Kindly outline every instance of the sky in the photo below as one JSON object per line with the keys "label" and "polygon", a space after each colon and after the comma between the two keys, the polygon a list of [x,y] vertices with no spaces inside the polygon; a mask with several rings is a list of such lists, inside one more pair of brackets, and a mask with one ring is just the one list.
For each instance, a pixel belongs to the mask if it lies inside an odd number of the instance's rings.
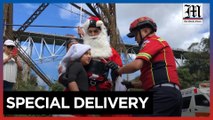
{"label": "sky", "polygon": [[[185,50],[194,42],[198,42],[204,37],[208,37],[210,33],[210,13],[209,4],[203,4],[203,24],[197,25],[190,24],[188,25],[182,23],[183,15],[182,10],[183,12],[183,4],[147,4],[149,3],[144,4],[140,3],[136,4],[118,3],[120,4],[116,4],[117,25],[124,43],[129,44],[136,44],[135,40],[127,38],[126,35],[129,31],[129,26],[132,21],[139,17],[146,16],[150,17],[156,22],[157,26],[157,35],[167,40],[170,45],[173,49],[181,49]],[[53,4],[53,3],[48,6],[32,24],[33,25],[48,25],[69,26],[73,26],[75,27],[81,25],[89,16],[81,13],[80,11],[73,7],[69,4]],[[14,6],[14,11],[13,24],[23,24],[31,15],[38,7],[41,4],[32,4],[24,3],[20,4],[16,3]],[[51,34],[64,35],[68,34],[72,34],[77,36],[77,32],[76,29],[70,28],[38,28],[28,27],[25,31],[37,32]],[[51,63],[45,63],[45,65],[40,65],[42,70],[51,78],[57,79],[57,67],[58,62],[53,62]],[[90,11],[85,4],[77,4],[82,5],[84,9]],[[19,27],[15,26],[13,30],[17,30]],[[131,78],[132,78],[136,75],[134,73]],[[79,14],[83,15],[83,17],[80,17]],[[55,70],[51,73],[50,70]]]}
{"label": "sky", "polygon": [[[116,4],[117,12],[117,25],[120,31],[122,37],[125,43],[132,44],[136,44],[136,42],[132,39],[127,38],[126,35],[129,31],[129,26],[132,21],[139,17],[143,16],[147,16],[152,18],[156,22],[158,30],[157,29],[157,34],[168,41],[172,48],[175,49],[177,48],[186,50],[192,42],[199,42],[202,37],[208,37],[210,29],[210,17],[209,4],[204,4],[203,9],[204,19],[203,24],[199,25],[186,25],[182,23],[183,14],[181,9],[183,9],[182,4],[140,4],[130,4],[120,3]],[[75,13],[80,14],[80,11],[73,7],[69,4],[50,4],[32,24],[34,25],[38,24],[41,25],[48,25],[71,26],[75,26],[75,27],[80,25],[80,16]],[[41,4],[14,4],[14,24],[23,24],[38,7]],[[48,28],[29,28],[25,31],[31,31],[62,35],[69,34],[73,34],[77,36],[76,29],[71,28],[67,29],[63,29],[55,28],[56,29]],[[84,14],[82,18],[82,24],[88,16]],[[86,5],[82,4],[84,9],[90,11]],[[14,27],[15,30],[19,27]]]}
{"label": "sky", "polygon": [[[157,26],[157,35],[158,35],[168,41],[170,45],[173,49],[177,49],[177,48],[186,50],[191,43],[200,41],[203,36],[207,37],[209,36],[210,26],[209,18],[210,14],[209,9],[209,5],[205,4],[203,8],[204,8],[204,23],[200,25],[184,25],[182,22],[183,15],[182,12],[182,4],[119,4],[117,7],[117,21],[119,29],[120,30],[123,37],[128,33],[129,28],[129,24],[135,19],[142,16],[146,16],[150,17],[156,22]],[[129,41],[131,40],[127,40],[125,41]]]}

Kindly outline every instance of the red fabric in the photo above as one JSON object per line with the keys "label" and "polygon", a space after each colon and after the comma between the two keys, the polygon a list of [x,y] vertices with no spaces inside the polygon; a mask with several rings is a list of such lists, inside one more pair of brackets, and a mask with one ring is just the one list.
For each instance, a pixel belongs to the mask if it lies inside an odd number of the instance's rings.
{"label": "red fabric", "polygon": [[99,87],[103,90],[108,91],[110,91],[112,87],[112,84],[108,81],[106,81],[100,84],[99,83]]}
{"label": "red fabric", "polygon": [[89,86],[89,91],[97,91],[96,88],[96,86]]}
{"label": "red fabric", "polygon": [[[117,51],[113,48],[111,48],[112,50],[112,56],[108,58],[101,59],[101,60],[103,63],[107,63],[108,61],[112,61],[119,65],[121,68],[122,64],[122,61],[120,56]],[[106,81],[98,83],[98,89],[101,89],[101,91],[110,91],[112,87],[112,84],[108,81],[110,80],[106,80]],[[89,91],[97,91],[97,87],[95,86],[90,86],[89,89]],[[103,81],[104,79],[104,77],[103,76],[99,76],[97,79],[97,81]],[[93,73],[87,73],[88,75],[89,78],[92,74]]]}
{"label": "red fabric", "polygon": [[175,61],[172,49],[170,47],[167,42],[155,35],[149,37],[148,36],[142,45],[142,47],[140,51],[137,55],[136,59],[143,59],[144,63],[143,62],[143,66],[141,69],[141,74],[140,79],[142,82],[142,88],[146,90],[150,89],[151,88],[155,85],[157,79],[157,81],[160,79],[161,75],[158,75],[158,77],[154,78],[154,72],[160,72],[156,70],[157,68],[153,69],[154,63],[158,63],[162,61],[165,63],[165,66],[161,67],[166,71],[159,71],[162,73],[168,78],[168,82],[175,83],[178,85],[180,85],[178,78]]}
{"label": "red fabric", "polygon": [[92,16],[88,19],[91,20],[95,20],[96,21],[101,20],[97,17]]}
{"label": "red fabric", "polygon": [[121,68],[122,66],[122,61],[120,56],[117,51],[113,48],[111,48],[112,50],[112,55],[113,56],[109,57],[109,60],[114,62],[120,66]]}
{"label": "red fabric", "polygon": [[97,88],[98,87],[98,89],[100,89],[102,91],[110,91],[112,87],[112,84],[108,81],[106,81],[102,83],[98,83],[98,86],[89,86],[91,87],[89,87],[89,91],[98,91],[100,90],[97,90]]}
{"label": "red fabric", "polygon": [[[99,75],[96,79],[95,77],[95,81],[97,81],[96,85],[92,86],[94,85],[90,85],[89,87],[89,91],[97,91],[97,89],[103,90],[106,91],[110,91],[112,87],[112,84],[101,75]],[[89,72],[87,74],[89,79],[92,75],[92,74],[93,73]]]}

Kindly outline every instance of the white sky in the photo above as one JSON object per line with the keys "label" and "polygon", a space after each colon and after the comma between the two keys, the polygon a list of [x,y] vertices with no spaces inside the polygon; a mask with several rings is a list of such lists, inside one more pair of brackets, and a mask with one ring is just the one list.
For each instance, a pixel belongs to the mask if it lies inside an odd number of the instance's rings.
{"label": "white sky", "polygon": [[204,13],[203,11],[204,17],[204,19],[203,24],[199,25],[184,25],[182,22],[182,4],[117,4],[117,24],[119,28],[121,35],[124,36],[129,32],[129,24],[138,17],[145,16],[151,17],[156,23],[158,28],[157,33],[159,36],[167,40],[173,49],[177,48],[186,49],[192,42],[196,42],[200,41],[202,37],[208,37],[210,32],[210,19],[209,4],[204,4],[203,7]]}
{"label": "white sky", "polygon": [[[131,41],[126,36],[126,35],[129,31],[129,26],[132,21],[139,17],[143,16],[147,16],[152,18],[157,24],[158,29],[157,31],[157,35],[158,35],[168,41],[168,42],[172,48],[173,49],[182,49],[186,50],[193,42],[198,42],[204,37],[208,37],[210,33],[210,13],[209,4],[205,4],[203,5],[203,9],[204,19],[203,24],[199,25],[186,25],[182,23],[182,4],[139,4],[130,4],[123,3],[121,4],[116,4],[117,10],[117,25],[120,31],[122,38],[126,41]],[[77,13],[81,13],[69,4],[52,4],[52,6],[59,5],[68,10],[58,9],[60,8],[58,8],[55,13],[55,15],[61,19],[60,23],[54,25],[64,25],[63,22],[78,21],[74,23],[72,23],[76,26],[78,26],[80,17],[76,15],[74,18],[72,13],[66,10],[73,11]],[[28,8],[27,14],[29,11],[29,15],[31,15],[33,11],[38,8],[39,4],[23,4],[23,5],[27,10]],[[89,11],[90,11],[88,7],[87,8],[85,4],[83,4],[83,8]],[[86,19],[84,17],[82,21],[83,23]],[[134,41],[134,39],[130,39],[133,41]],[[132,42],[130,43],[134,43],[136,42]],[[55,6],[54,9],[56,8]]]}
{"label": "white sky", "polygon": [[[152,18],[157,24],[158,29],[156,34],[168,41],[172,48],[174,49],[178,48],[179,49],[185,49],[185,50],[189,47],[191,43],[195,42],[199,42],[203,37],[208,37],[210,33],[210,13],[209,4],[203,4],[203,11],[204,19],[203,24],[199,25],[186,25],[182,23],[182,17],[183,19],[182,11],[183,7],[181,6],[184,4],[157,4],[153,3],[145,4],[139,3],[135,4],[125,3],[118,3],[120,4],[116,4],[117,11],[117,25],[120,31],[121,35],[125,41],[129,41],[131,40],[126,37],[126,35],[129,31],[129,26],[132,21],[139,17],[143,16],[147,16]],[[74,15],[69,11],[72,11],[80,14],[80,11],[73,7],[69,4],[51,4],[49,5],[56,6],[60,6],[65,9],[59,9],[58,7],[58,12],[56,13],[60,17],[62,21],[79,21],[74,23],[74,26],[78,26],[80,24],[79,19],[80,21],[80,17],[76,15],[72,16]],[[30,11],[34,11],[39,5],[40,4],[24,4],[22,5]],[[84,9],[90,11],[88,7],[84,4],[77,4],[78,6],[82,5]],[[82,20],[83,23],[86,19],[84,16]],[[136,42],[131,42],[131,43],[135,43]],[[130,39],[132,40],[134,41],[134,39]]]}

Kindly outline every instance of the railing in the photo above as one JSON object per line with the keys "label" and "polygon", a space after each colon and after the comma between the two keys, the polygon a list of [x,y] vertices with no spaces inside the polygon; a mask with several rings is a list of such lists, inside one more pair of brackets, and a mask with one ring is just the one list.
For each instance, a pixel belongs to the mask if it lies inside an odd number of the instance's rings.
{"label": "railing", "polygon": [[35,73],[49,86],[53,85],[52,84],[51,80],[44,74],[46,73],[43,73],[43,72],[35,63],[30,57],[22,48],[16,41],[15,44],[16,42],[16,47],[17,47],[19,51],[19,55],[27,64],[31,69],[32,67],[32,71],[33,69]]}

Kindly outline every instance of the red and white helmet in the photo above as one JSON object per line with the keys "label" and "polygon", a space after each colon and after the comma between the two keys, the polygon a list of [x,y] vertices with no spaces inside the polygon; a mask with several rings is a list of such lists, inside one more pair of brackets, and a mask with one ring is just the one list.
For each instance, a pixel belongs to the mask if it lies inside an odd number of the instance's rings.
{"label": "red and white helmet", "polygon": [[139,18],[138,18],[131,23],[130,26],[129,31],[130,29],[130,33],[127,34],[127,36],[131,38],[134,37],[135,37],[135,32],[143,28],[147,28],[147,27],[152,29],[154,33],[155,32],[157,31],[157,25],[156,24],[151,18],[147,17],[141,17]]}

